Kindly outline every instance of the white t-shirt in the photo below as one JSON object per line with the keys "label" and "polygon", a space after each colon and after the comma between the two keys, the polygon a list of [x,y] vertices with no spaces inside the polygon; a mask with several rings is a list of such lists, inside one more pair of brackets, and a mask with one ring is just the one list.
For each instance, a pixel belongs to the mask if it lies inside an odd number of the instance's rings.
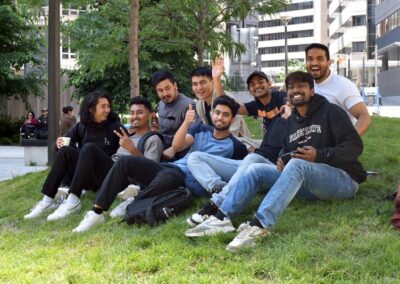
{"label": "white t-shirt", "polygon": [[325,97],[329,102],[337,105],[341,107],[347,114],[354,125],[357,121],[355,117],[351,115],[349,110],[355,105],[361,102],[364,102],[355,84],[348,79],[342,76],[335,74],[331,70],[329,77],[321,83],[315,83],[314,92]]}

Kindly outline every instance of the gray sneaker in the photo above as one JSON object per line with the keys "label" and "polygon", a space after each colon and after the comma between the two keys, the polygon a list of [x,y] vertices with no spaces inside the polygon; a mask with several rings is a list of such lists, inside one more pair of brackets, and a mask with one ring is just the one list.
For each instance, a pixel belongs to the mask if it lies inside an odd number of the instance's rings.
{"label": "gray sneaker", "polygon": [[258,239],[264,238],[270,234],[270,233],[267,229],[258,227],[256,226],[250,226],[249,223],[242,223],[239,227],[237,231],[240,233],[227,245],[226,250],[231,251],[237,251],[238,249],[255,246]]}
{"label": "gray sneaker", "polygon": [[218,219],[214,216],[210,216],[208,219],[194,228],[186,230],[185,235],[189,237],[198,237],[215,235],[219,233],[223,233],[235,231],[235,229],[232,224],[229,218],[225,217],[222,221]]}

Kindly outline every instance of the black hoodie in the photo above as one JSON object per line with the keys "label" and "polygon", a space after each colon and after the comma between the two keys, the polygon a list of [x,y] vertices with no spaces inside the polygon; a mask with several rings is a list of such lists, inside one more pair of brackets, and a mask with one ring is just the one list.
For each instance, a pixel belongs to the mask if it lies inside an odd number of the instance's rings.
{"label": "black hoodie", "polygon": [[285,153],[296,150],[297,147],[312,146],[317,149],[317,153],[315,162],[322,163],[344,170],[358,183],[365,181],[367,175],[358,159],[363,150],[363,144],[361,139],[347,115],[339,106],[330,103],[322,96],[317,94],[310,100],[308,112],[303,118],[295,109],[288,119],[286,131],[287,135],[284,140],[283,152]]}

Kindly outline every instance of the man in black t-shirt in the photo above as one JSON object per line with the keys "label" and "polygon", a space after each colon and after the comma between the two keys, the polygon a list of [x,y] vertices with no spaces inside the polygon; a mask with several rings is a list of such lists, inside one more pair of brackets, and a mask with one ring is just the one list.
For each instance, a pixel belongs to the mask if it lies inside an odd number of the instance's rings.
{"label": "man in black t-shirt", "polygon": [[[279,114],[281,106],[285,105],[286,101],[286,93],[271,91],[271,81],[269,81],[267,75],[261,71],[255,71],[249,75],[246,81],[248,87],[249,93],[256,99],[245,104],[241,104],[238,113],[242,115],[248,115],[262,118],[263,122],[264,130],[267,130],[271,123]],[[222,57],[214,61],[212,72],[215,88],[218,95],[223,94],[223,90],[221,78],[224,72],[224,63]]]}

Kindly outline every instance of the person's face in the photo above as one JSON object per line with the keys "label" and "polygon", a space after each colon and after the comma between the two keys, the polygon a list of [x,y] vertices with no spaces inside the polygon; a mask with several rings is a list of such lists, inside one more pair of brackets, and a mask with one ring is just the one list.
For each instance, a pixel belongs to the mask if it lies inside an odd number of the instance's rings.
{"label": "person's face", "polygon": [[177,83],[172,83],[169,79],[165,79],[157,84],[156,87],[156,91],[159,98],[161,100],[166,104],[172,103],[177,97],[178,93]]}
{"label": "person's face", "polygon": [[229,129],[234,118],[231,110],[228,106],[222,105],[217,105],[213,112],[212,113],[212,119],[214,128],[221,131]]}
{"label": "person's face", "polygon": [[111,110],[110,104],[108,100],[105,98],[100,98],[97,103],[95,107],[94,113],[92,112],[94,119],[95,122],[100,123],[106,121]]}
{"label": "person's face", "polygon": [[307,72],[309,72],[317,83],[319,83],[323,81],[329,76],[330,72],[329,68],[331,63],[330,60],[327,59],[325,51],[321,49],[317,48],[314,48],[309,50],[306,56],[306,66]]}
{"label": "person's face", "polygon": [[198,100],[206,100],[211,97],[212,97],[214,89],[213,80],[206,76],[194,76],[191,78],[192,82],[192,89]]}
{"label": "person's face", "polygon": [[296,107],[298,106],[302,106],[309,103],[309,102],[314,95],[314,91],[307,82],[295,81],[293,81],[288,83],[287,90],[287,94],[291,104]]}
{"label": "person's face", "polygon": [[46,117],[47,115],[48,117],[48,110],[46,109],[47,110],[42,110],[42,115]]}
{"label": "person's face", "polygon": [[32,113],[28,113],[27,117],[28,119],[32,119],[33,118],[33,114]]}
{"label": "person's face", "polygon": [[141,104],[132,104],[130,108],[130,120],[132,128],[136,129],[140,129],[144,127],[149,126],[149,123],[151,115],[150,111],[143,105]]}
{"label": "person's face", "polygon": [[259,76],[254,76],[250,81],[248,87],[250,94],[256,98],[260,99],[269,95],[271,91],[271,82]]}

